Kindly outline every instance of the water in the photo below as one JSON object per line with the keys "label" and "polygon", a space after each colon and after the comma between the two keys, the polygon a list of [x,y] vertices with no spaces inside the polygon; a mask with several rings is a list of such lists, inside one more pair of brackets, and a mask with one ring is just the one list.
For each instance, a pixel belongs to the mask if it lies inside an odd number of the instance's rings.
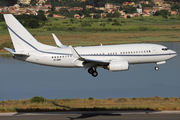
{"label": "water", "polygon": [[42,96],[47,99],[51,99],[72,98],[87,98],[91,97],[99,99],[108,98],[114,98],[125,97],[129,98],[134,97],[151,97],[155,96],[164,97],[180,97],[180,60],[180,43],[158,43],[168,47],[176,51],[178,55],[172,59],[168,60],[166,64],[159,65],[159,71],[154,71],[155,64],[148,64],[134,65],[134,67],[130,67],[129,71],[115,72],[110,72],[101,68],[97,69],[99,73],[98,77],[94,78],[89,73],[88,75],[87,70],[74,68],[60,68],[38,65],[21,61],[19,61],[9,57],[0,57],[0,101],[11,99],[24,99],[31,98],[35,96]]}

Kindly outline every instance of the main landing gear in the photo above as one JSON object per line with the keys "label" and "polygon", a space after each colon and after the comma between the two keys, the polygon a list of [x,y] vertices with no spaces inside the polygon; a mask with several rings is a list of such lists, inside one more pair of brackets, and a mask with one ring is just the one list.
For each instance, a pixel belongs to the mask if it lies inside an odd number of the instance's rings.
{"label": "main landing gear", "polygon": [[157,72],[159,69],[159,67],[157,66],[154,68]]}
{"label": "main landing gear", "polygon": [[92,67],[88,69],[88,73],[92,75],[93,77],[97,77],[98,73],[96,70],[96,68],[93,69]]}

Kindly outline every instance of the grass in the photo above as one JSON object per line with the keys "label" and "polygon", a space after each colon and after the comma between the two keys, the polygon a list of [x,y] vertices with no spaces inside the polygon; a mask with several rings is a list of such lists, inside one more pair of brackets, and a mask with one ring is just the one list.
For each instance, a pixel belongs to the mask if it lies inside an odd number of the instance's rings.
{"label": "grass", "polygon": [[161,98],[162,97],[154,96],[156,97],[140,98],[134,98],[136,97],[130,98],[119,98],[115,99],[111,98],[105,99],[96,99],[89,97],[91,98],[85,99],[77,99],[79,98],[73,99],[47,99],[43,102],[37,103],[32,103],[30,99],[20,100],[14,100],[0,101],[0,112],[23,112],[27,111],[31,112],[40,111],[78,111],[82,110],[91,111],[99,111],[104,110],[102,111],[111,110],[154,110],[152,111],[161,110],[180,110],[180,98],[173,97],[169,98],[165,97]]}
{"label": "grass", "polygon": [[[99,32],[95,33],[89,32],[72,32],[60,31],[62,32],[54,31],[38,32],[29,30],[31,31],[30,32],[39,42],[50,45],[55,46],[55,43],[51,34],[51,33],[55,33],[56,35],[62,43],[66,45],[81,46],[86,46],[97,45],[104,44],[102,45],[113,44],[121,44],[140,43],[146,43],[165,42],[180,42],[180,36],[179,31],[145,31],[141,32],[137,31],[125,32]],[[8,34],[6,35],[1,35],[0,40],[0,47],[2,43],[12,40]],[[7,51],[3,49],[1,49],[0,52],[0,54],[6,53]],[[1,33],[1,29],[0,31]]]}
{"label": "grass", "polygon": [[[129,32],[100,32],[96,33],[80,32],[76,33],[68,32],[61,31],[63,32],[51,31],[47,31],[43,33],[40,32],[30,31],[38,41],[44,43],[44,44],[55,45],[55,43],[51,34],[51,33],[55,33],[62,43],[66,45],[81,46],[95,45],[99,45],[101,43],[105,45],[108,44],[119,44],[136,43],[155,42],[179,42],[180,40],[180,36],[179,31],[147,31],[141,32],[137,31]],[[9,35],[4,35],[0,37],[0,44],[1,44],[6,41],[10,41],[11,40]]]}
{"label": "grass", "polygon": [[[70,18],[65,19],[59,18],[49,18],[44,27],[39,28],[35,29],[28,29],[31,34],[40,42],[46,44],[55,46],[55,43],[51,34],[51,33],[55,33],[62,43],[66,45],[81,46],[99,45],[101,44],[105,45],[110,44],[119,44],[138,43],[171,42],[180,42],[180,16],[172,16],[167,19],[159,16],[157,17],[152,16],[148,17],[136,17],[128,19],[120,18],[113,18],[111,23],[108,20],[108,18],[100,19],[93,19],[89,18],[81,19],[73,19],[73,24]],[[0,45],[5,42],[11,41],[8,31],[5,27],[5,22],[0,22]],[[123,26],[115,26],[111,24],[116,21],[120,22]],[[83,27],[81,24],[85,22],[91,24],[91,26]],[[1,54],[5,52],[2,48],[0,51]]]}

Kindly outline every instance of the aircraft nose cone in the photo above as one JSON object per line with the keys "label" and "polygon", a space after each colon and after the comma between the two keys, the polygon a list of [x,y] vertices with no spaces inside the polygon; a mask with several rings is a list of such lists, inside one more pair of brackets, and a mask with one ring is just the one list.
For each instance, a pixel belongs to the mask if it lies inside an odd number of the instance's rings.
{"label": "aircraft nose cone", "polygon": [[172,50],[171,50],[170,54],[174,57],[178,54],[174,51]]}

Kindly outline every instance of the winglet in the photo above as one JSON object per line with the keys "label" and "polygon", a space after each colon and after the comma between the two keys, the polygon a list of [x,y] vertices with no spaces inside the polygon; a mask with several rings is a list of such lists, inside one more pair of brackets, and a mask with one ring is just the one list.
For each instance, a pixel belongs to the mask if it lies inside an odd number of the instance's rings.
{"label": "winglet", "polygon": [[60,41],[56,36],[56,35],[52,33],[52,34],[57,46],[62,48],[66,48],[68,46],[63,45]]}

